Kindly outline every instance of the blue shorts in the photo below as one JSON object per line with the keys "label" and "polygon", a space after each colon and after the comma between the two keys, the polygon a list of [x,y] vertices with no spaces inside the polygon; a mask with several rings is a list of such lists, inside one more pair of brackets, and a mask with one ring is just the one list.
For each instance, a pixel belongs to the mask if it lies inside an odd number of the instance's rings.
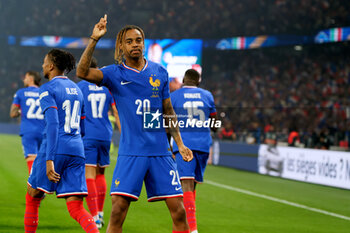
{"label": "blue shorts", "polygon": [[176,157],[176,160],[178,168],[180,179],[180,180],[187,179],[193,179],[197,182],[203,182],[203,177],[209,155],[209,153],[197,151],[192,151],[193,153],[193,160],[189,162],[184,161],[180,153],[178,152],[175,153]]}
{"label": "blue shorts", "polygon": [[22,146],[24,153],[25,158],[27,158],[29,154],[30,155],[37,155],[39,151],[40,146],[42,141],[42,134],[36,133],[27,133],[21,136],[22,140]]}
{"label": "blue shorts", "polygon": [[130,197],[134,200],[137,200],[140,194],[144,180],[147,192],[148,201],[153,201],[164,200],[165,198],[178,197],[184,196],[183,194],[176,166],[174,159],[170,156],[123,156],[119,155],[117,161],[113,176],[111,188],[111,195],[118,195]]}
{"label": "blue shorts", "polygon": [[83,140],[84,144],[85,156],[86,159],[85,164],[87,166],[91,166],[95,167],[98,165],[101,167],[105,167],[109,166],[110,162],[109,152],[110,150],[110,146],[111,142],[109,141],[94,140],[90,139],[85,139],[87,140]]}
{"label": "blue shorts", "polygon": [[56,155],[54,162],[55,170],[61,177],[59,183],[54,183],[49,180],[46,174],[46,156],[43,154],[39,154],[34,161],[32,169],[28,180],[28,184],[33,188],[51,194],[56,190],[57,197],[62,197],[78,195],[87,196],[87,187],[85,177],[85,159],[81,157],[72,156],[66,155]]}

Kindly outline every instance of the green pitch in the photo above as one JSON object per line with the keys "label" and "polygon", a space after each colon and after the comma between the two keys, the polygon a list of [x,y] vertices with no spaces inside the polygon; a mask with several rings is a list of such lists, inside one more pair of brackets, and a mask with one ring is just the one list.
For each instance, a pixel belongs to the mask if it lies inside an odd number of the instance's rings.
{"label": "green pitch", "polygon": [[[333,213],[350,218],[350,191],[322,186],[291,181],[220,167],[209,166],[205,177],[208,182],[197,186],[197,218],[200,233],[251,233],[264,232],[268,233],[303,232],[308,233],[313,232],[317,233],[350,232],[350,220],[343,219],[328,215]],[[23,232],[23,218],[25,207],[25,197],[26,191],[27,169],[22,153],[20,140],[19,136],[0,135],[0,232]],[[144,190],[139,201],[132,204],[124,225],[124,232],[137,233],[160,233],[171,232],[171,220],[164,202],[147,203]],[[48,195],[42,203],[39,212],[39,222],[38,233],[43,232],[83,232],[79,225],[69,216],[64,200],[58,199],[53,195]],[[111,167],[106,170],[107,183],[111,184],[111,178],[117,155],[113,154]],[[105,219],[107,224],[111,209],[111,201],[107,195],[105,206]],[[288,201],[299,205],[299,207],[266,199],[267,198],[278,198],[278,201]],[[307,209],[309,207],[326,211],[326,215]],[[105,226],[101,232],[105,232]],[[254,193],[243,193],[247,191]]]}

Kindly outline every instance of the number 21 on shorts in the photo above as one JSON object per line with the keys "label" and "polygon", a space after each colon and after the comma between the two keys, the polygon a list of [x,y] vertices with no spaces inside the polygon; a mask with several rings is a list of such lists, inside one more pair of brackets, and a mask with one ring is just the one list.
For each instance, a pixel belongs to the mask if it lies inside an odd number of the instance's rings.
{"label": "number 21 on shorts", "polygon": [[172,176],[172,184],[173,186],[177,186],[181,183],[180,182],[178,171],[170,170],[169,174]]}

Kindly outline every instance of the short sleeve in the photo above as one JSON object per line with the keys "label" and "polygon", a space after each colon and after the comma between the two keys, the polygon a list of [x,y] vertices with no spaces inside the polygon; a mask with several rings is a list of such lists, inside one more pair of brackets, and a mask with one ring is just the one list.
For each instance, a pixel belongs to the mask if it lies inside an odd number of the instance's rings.
{"label": "short sleeve", "polygon": [[163,100],[166,99],[168,99],[170,97],[169,84],[169,80],[168,73],[165,69],[164,71],[165,81],[164,87],[163,85],[162,96]]}
{"label": "short sleeve", "polygon": [[169,94],[171,95],[170,96],[171,102],[173,106],[174,108],[176,104],[176,98],[175,94],[177,93],[173,92]]}
{"label": "short sleeve", "polygon": [[216,110],[213,96],[209,91],[208,93],[209,101],[209,105],[210,115],[214,115],[216,114]]}
{"label": "short sleeve", "polygon": [[80,81],[82,82],[77,83],[77,85],[79,88],[79,94],[81,105],[81,119],[84,119],[86,116],[85,111],[85,107],[84,92],[86,89],[87,88],[86,83],[85,81]]}
{"label": "short sleeve", "polygon": [[109,105],[116,105],[114,98],[112,94],[109,90],[109,89],[106,88],[106,95],[108,96],[109,100]]}
{"label": "short sleeve", "polygon": [[20,95],[19,91],[17,91],[14,96],[14,98],[12,104],[16,105],[16,106],[20,107]]}
{"label": "short sleeve", "polygon": [[111,90],[112,84],[111,80],[112,80],[113,75],[115,75],[116,69],[115,70],[116,66],[114,65],[110,65],[108,66],[103,67],[99,70],[101,70],[103,74],[103,78],[99,86],[106,86],[107,88]]}
{"label": "short sleeve", "polygon": [[80,103],[82,103],[81,112],[81,119],[85,119],[86,117],[85,107],[85,103],[84,100]]}
{"label": "short sleeve", "polygon": [[39,96],[40,104],[43,113],[49,108],[56,108],[57,110],[57,105],[52,92],[50,89],[45,87],[41,87],[39,92],[40,94]]}
{"label": "short sleeve", "polygon": [[83,82],[84,81],[81,81],[77,83],[77,85],[82,92],[83,90],[83,85],[84,87]]}

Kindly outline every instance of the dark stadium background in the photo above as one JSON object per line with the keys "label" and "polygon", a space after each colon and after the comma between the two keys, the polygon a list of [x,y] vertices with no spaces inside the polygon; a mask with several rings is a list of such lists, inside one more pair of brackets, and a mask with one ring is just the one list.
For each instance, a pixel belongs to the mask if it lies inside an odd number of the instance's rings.
{"label": "dark stadium background", "polygon": [[[348,232],[350,216],[350,159],[349,155],[350,135],[350,36],[339,42],[319,44],[312,42],[240,50],[221,50],[205,45],[201,53],[202,81],[201,86],[213,93],[219,116],[225,126],[234,131],[234,137],[226,137],[219,132],[214,135],[214,148],[220,148],[220,158],[213,158],[213,163],[220,166],[207,166],[204,185],[198,185],[198,223],[200,232],[316,232]],[[0,207],[0,232],[23,232],[23,218],[27,175],[19,138],[12,130],[18,126],[18,119],[10,119],[9,112],[14,93],[23,86],[22,80],[26,71],[31,70],[41,71],[42,60],[50,47],[22,47],[17,39],[26,36],[40,37],[46,35],[81,38],[90,36],[93,26],[104,14],[108,14],[108,31],[104,38],[113,40],[120,29],[127,24],[140,25],[149,39],[201,39],[208,42],[235,37],[280,36],[287,40],[291,38],[312,38],[322,30],[350,27],[350,0],[196,0],[181,1],[160,0],[0,0],[0,153],[2,157],[0,164]],[[139,201],[134,204],[126,222],[126,228],[131,232],[165,232],[170,229],[171,223],[163,203],[147,204],[144,190]],[[318,155],[319,160],[308,159],[310,149],[285,147],[294,151],[288,167],[295,177],[283,177],[280,170],[269,172],[272,153],[261,159],[259,148],[277,138],[277,145],[287,146],[289,133],[293,130],[299,133],[300,139],[299,147],[330,150],[311,150]],[[80,232],[80,228],[68,216],[64,202],[51,195],[46,198],[40,211],[39,232]],[[114,49],[97,49],[94,54],[101,66],[114,63]],[[112,165],[106,172],[108,187],[111,182],[111,175],[116,161],[117,149],[111,156]],[[83,49],[69,49],[78,61]],[[106,197],[106,217],[110,214],[110,199]],[[287,179],[259,175],[258,172],[282,177]],[[78,82],[73,70],[68,76]],[[320,180],[313,182],[314,176]],[[327,185],[315,185],[308,182]],[[222,166],[240,169],[223,168]]]}
{"label": "dark stadium background", "polygon": [[[53,35],[73,37],[85,37],[89,35],[97,19],[107,13],[108,17],[108,33],[105,38],[114,38],[118,30],[125,24],[135,24],[143,27],[147,38],[159,39],[168,38],[178,39],[187,38],[216,39],[238,36],[281,35],[312,35],[321,30],[337,27],[345,27],[350,25],[350,1],[305,0],[289,1],[282,0],[268,1],[264,0],[228,1],[144,1],[107,0],[99,1],[86,0],[72,1],[63,0],[55,1],[0,1],[0,75],[2,83],[0,90],[0,122],[16,122],[8,117],[8,113],[13,95],[18,88],[22,87],[21,78],[27,70],[41,70],[42,57],[49,49],[40,47],[28,48],[7,44],[7,36],[32,36]],[[329,138],[329,146],[339,146],[340,141],[349,140],[349,114],[345,110],[349,105],[349,48],[348,41],[323,45],[309,45],[297,50],[292,46],[236,51],[220,51],[212,49],[204,49],[202,56],[203,78],[202,87],[209,89],[214,95],[218,108],[225,113],[224,121],[230,121],[239,141],[243,141],[252,134],[256,142],[264,142],[266,135],[266,126],[273,125],[280,141],[285,141],[292,126],[300,132],[302,142],[308,147],[317,148],[322,147],[321,137]],[[100,66],[113,63],[113,50],[98,50],[95,55],[99,60]],[[346,113],[340,113],[330,110],[330,106],[344,108]],[[82,49],[71,49],[75,56],[79,59]],[[307,111],[316,107],[318,111]]]}

